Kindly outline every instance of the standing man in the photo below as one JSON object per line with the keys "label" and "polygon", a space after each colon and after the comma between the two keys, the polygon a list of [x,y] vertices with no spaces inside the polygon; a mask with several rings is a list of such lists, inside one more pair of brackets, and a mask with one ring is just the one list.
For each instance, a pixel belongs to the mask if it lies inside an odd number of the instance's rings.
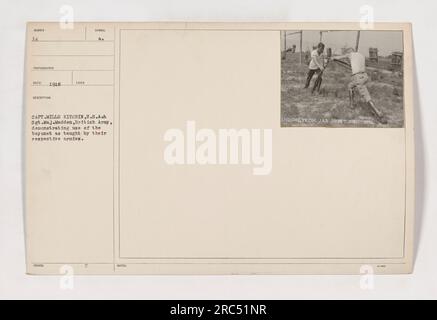
{"label": "standing man", "polygon": [[307,89],[309,86],[313,77],[317,72],[318,76],[318,78],[317,76],[318,81],[316,81],[312,90],[312,94],[320,84],[317,82],[322,80],[320,76],[323,71],[324,71],[325,67],[324,62],[325,64],[324,52],[325,46],[323,43],[319,43],[317,47],[317,49],[313,50],[311,54],[311,60],[309,65],[309,69],[307,77],[305,87],[303,88]]}
{"label": "standing man", "polygon": [[332,60],[338,60],[348,58],[350,61],[352,73],[351,81],[348,86],[349,92],[350,107],[354,109],[354,89],[356,88],[361,96],[362,96],[375,115],[378,121],[383,124],[387,124],[387,120],[383,113],[378,109],[372,100],[369,92],[366,85],[368,83],[369,79],[365,69],[365,58],[362,54],[357,52],[352,48],[347,48],[345,55],[333,57]]}

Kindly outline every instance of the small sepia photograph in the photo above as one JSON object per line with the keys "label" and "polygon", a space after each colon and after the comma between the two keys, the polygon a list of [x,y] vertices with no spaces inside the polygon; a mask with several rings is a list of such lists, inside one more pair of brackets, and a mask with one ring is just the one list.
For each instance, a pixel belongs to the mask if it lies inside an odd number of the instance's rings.
{"label": "small sepia photograph", "polygon": [[338,127],[377,128],[402,128],[404,124],[404,64],[403,31],[364,30],[358,31],[312,30],[281,30],[281,127]]}

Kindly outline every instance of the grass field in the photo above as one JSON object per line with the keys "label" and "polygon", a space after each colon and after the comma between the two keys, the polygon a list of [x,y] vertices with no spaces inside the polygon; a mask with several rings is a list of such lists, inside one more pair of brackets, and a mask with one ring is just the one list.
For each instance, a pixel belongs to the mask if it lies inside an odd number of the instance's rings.
{"label": "grass field", "polygon": [[328,65],[323,75],[323,81],[320,92],[312,94],[311,89],[317,76],[314,76],[309,89],[304,89],[308,66],[299,62],[299,53],[287,52],[285,58],[282,62],[281,75],[281,125],[285,127],[298,126],[351,127],[403,127],[404,122],[403,101],[403,78],[401,73],[387,70],[385,65],[368,67],[367,72],[371,80],[367,85],[372,98],[376,105],[386,116],[388,123],[384,125],[379,123],[375,118],[365,102],[361,100],[358,94],[355,95],[355,108],[349,108],[348,84],[352,73],[344,67],[334,62]]}

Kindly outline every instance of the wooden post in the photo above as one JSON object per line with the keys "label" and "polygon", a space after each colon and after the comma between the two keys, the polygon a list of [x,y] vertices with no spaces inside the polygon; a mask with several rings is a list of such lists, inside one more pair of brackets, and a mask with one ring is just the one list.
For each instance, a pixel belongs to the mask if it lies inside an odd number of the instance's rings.
{"label": "wooden post", "polygon": [[357,37],[355,51],[358,52],[360,40],[360,35],[361,31],[358,31],[357,33]]}
{"label": "wooden post", "polygon": [[283,36],[283,43],[284,47],[282,51],[281,49],[281,59],[284,60],[286,59],[286,35],[287,37],[286,32],[285,30],[281,33]]}
{"label": "wooden post", "polygon": [[300,33],[300,64],[302,64],[303,56],[303,30],[301,30]]}
{"label": "wooden post", "polygon": [[287,31],[284,31],[284,50],[286,53],[287,47]]}

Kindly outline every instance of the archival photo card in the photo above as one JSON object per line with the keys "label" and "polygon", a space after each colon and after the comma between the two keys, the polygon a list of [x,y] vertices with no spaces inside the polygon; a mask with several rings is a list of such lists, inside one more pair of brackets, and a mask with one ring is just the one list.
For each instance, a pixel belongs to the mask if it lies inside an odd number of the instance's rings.
{"label": "archival photo card", "polygon": [[76,275],[114,275],[321,274],[395,274],[412,272],[414,259],[414,173],[413,64],[411,25],[403,23],[375,23],[373,31],[363,30],[358,23],[169,23],[77,22],[72,29],[64,29],[57,23],[30,22],[27,27],[25,89],[25,218],[27,274],[56,275],[72,272]]}
{"label": "archival photo card", "polygon": [[403,31],[359,30],[348,31],[326,30],[289,30],[281,32],[281,127],[365,127],[400,128],[404,127],[404,108]]}

